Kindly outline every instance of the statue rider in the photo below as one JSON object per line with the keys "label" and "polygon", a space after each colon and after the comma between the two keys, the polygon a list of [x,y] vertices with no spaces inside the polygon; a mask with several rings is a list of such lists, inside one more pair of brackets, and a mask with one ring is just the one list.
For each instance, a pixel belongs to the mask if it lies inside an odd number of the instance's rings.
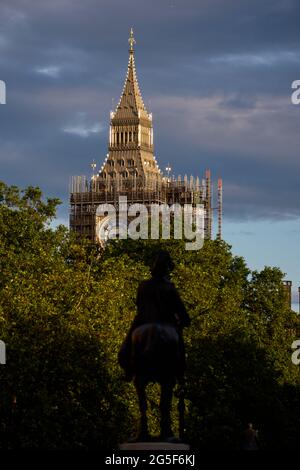
{"label": "statue rider", "polygon": [[[182,332],[183,328],[190,325],[190,318],[175,286],[169,279],[169,274],[174,269],[174,264],[168,252],[161,249],[156,258],[151,273],[151,278],[140,283],[138,289],[136,302],[137,306],[137,313],[119,353],[119,363],[125,372],[125,379],[129,381],[133,379],[139,396],[141,412],[145,405],[146,398],[141,396],[140,376],[144,377],[144,383],[153,381],[161,383],[161,427],[163,438],[167,435],[172,435],[170,424],[170,410],[173,390],[176,380],[182,382],[186,365],[184,344]],[[151,360],[147,360],[151,349]],[[144,335],[144,343],[142,348],[142,337]]]}

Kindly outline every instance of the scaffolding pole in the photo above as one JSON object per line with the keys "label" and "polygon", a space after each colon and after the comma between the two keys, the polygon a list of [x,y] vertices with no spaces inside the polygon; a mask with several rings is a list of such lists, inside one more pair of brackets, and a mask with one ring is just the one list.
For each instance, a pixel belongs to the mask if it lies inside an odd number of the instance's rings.
{"label": "scaffolding pole", "polygon": [[223,203],[223,185],[222,180],[220,177],[218,180],[218,228],[217,239],[220,240],[222,239],[222,223]]}
{"label": "scaffolding pole", "polygon": [[212,235],[212,211],[211,190],[211,172],[208,168],[205,173],[206,189],[206,201],[207,231],[207,238],[211,239]]}

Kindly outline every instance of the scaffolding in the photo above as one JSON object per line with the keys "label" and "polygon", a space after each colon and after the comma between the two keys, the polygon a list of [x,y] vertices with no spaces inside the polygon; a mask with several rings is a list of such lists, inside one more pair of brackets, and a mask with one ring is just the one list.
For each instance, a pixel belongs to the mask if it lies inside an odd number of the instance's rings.
{"label": "scaffolding", "polygon": [[[202,205],[204,212],[204,237],[209,240],[212,236],[212,224],[213,216],[211,182],[211,173],[209,169],[205,173],[205,178],[200,181],[199,177],[185,176],[182,181],[180,174],[177,178],[166,176],[141,177],[133,176],[122,178],[118,173],[115,178],[108,176],[105,180],[99,175],[94,175],[89,179],[85,176],[72,176],[70,182],[70,229],[87,238],[97,243],[96,227],[97,223],[97,207],[102,204],[111,204],[118,208],[119,196],[126,196],[128,205],[138,203],[149,207],[153,204],[166,204],[170,207],[174,204],[183,205],[188,204],[193,206]],[[221,237],[221,223],[219,219],[219,229],[218,236]],[[223,206],[218,204],[219,216]]]}
{"label": "scaffolding", "polygon": [[218,181],[218,208],[217,206],[218,214],[218,226],[217,239],[220,240],[222,239],[222,224],[223,204],[223,183],[221,178],[219,178]]}

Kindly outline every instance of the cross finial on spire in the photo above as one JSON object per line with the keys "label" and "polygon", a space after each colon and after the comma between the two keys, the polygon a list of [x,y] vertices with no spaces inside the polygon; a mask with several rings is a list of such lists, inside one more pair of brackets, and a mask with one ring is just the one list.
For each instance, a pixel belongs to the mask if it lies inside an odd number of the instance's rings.
{"label": "cross finial on spire", "polygon": [[131,26],[130,35],[130,36],[128,40],[130,46],[129,51],[131,53],[133,53],[134,49],[134,45],[136,42],[134,38],[133,32],[133,28]]}

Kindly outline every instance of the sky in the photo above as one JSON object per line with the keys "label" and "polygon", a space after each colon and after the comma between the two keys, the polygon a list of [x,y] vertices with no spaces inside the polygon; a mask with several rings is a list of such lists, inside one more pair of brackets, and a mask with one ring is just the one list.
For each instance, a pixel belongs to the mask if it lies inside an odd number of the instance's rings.
{"label": "sky", "polygon": [[116,107],[123,87],[128,59],[128,39],[130,27],[134,28],[136,42],[135,55],[138,79],[146,107],[153,113],[155,154],[161,168],[171,165],[173,174],[203,176],[206,168],[210,168],[215,182],[222,176],[224,187],[224,211],[223,236],[232,246],[233,252],[244,257],[251,269],[261,269],[266,265],[279,266],[294,283],[293,301],[297,302],[297,288],[300,284],[299,256],[300,214],[300,158],[300,105],[291,104],[292,82],[300,79],[300,1],[294,0],[103,0],[0,0],[0,79],[6,82],[6,105],[0,105],[0,179],[23,188],[29,185],[40,186],[46,196],[59,196],[63,203],[58,212],[58,221],[68,224],[68,187],[70,175],[91,174],[90,164],[94,158],[100,168],[107,152],[109,112]]}

